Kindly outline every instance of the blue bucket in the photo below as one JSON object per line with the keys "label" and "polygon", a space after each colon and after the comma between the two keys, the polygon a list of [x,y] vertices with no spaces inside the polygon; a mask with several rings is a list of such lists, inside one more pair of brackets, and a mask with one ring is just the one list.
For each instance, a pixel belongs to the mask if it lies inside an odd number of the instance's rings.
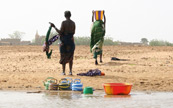
{"label": "blue bucket", "polygon": [[82,91],[83,90],[82,86],[83,88],[83,84],[82,84],[80,79],[75,79],[72,84],[72,90],[75,91]]}

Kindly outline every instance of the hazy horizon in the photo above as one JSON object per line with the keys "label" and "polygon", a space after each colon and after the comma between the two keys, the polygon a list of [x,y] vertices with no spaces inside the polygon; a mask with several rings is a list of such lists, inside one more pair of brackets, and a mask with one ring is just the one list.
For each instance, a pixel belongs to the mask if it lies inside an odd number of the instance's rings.
{"label": "hazy horizon", "polygon": [[139,42],[143,38],[147,38],[149,41],[153,39],[163,40],[173,42],[172,38],[173,34],[173,29],[172,31],[173,25],[173,1],[171,0],[106,0],[108,1],[102,0],[89,0],[85,1],[77,0],[70,1],[66,0],[63,1],[59,0],[24,0],[5,0],[0,2],[0,11],[1,15],[0,20],[0,27],[1,31],[0,34],[0,38],[9,38],[8,34],[12,34],[14,31],[18,31],[25,32],[25,34],[21,40],[33,40],[37,30],[40,35],[46,35],[49,26],[48,22],[52,22],[60,29],[61,21],[65,20],[64,15],[64,11],[69,10],[71,11],[72,15],[71,19],[76,22],[76,32],[75,36],[90,36],[90,30],[92,22],[91,23],[92,10],[105,10],[106,20],[107,21],[106,26],[106,36],[112,37],[115,40],[129,42]]}

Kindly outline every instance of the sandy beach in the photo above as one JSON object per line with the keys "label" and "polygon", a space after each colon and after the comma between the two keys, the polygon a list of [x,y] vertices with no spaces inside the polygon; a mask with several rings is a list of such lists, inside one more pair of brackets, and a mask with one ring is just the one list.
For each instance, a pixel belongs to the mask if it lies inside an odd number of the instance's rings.
{"label": "sandy beach", "polygon": [[[76,78],[80,78],[84,86],[90,86],[97,90],[98,89],[103,89],[102,83],[120,82],[123,83],[132,83],[133,85],[132,90],[137,91],[135,90],[142,91],[173,91],[173,71],[172,73],[173,65],[173,47],[162,47],[140,46],[103,46],[103,62],[96,66],[93,58],[92,53],[90,53],[89,46],[76,46],[75,54],[74,55],[73,76],[67,76],[69,75],[63,76],[61,75],[62,67],[59,63],[60,56],[59,51],[59,46],[52,46],[53,52],[51,59],[47,59],[45,54],[42,50],[42,46],[0,46],[0,90],[44,90],[43,81],[48,77],[53,77],[59,80],[65,77],[70,77],[74,79]],[[88,76],[77,76],[78,73],[85,72],[89,71],[91,69],[99,69],[107,75],[103,76],[90,77]],[[116,57],[122,59],[128,59],[128,61],[111,61],[111,57]],[[66,68],[66,74],[70,73],[69,72],[69,67],[67,63]]]}

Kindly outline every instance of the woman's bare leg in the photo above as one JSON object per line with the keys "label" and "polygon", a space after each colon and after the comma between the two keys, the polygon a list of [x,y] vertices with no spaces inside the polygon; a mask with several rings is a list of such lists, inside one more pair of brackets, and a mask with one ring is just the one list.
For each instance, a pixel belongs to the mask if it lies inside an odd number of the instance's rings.
{"label": "woman's bare leg", "polygon": [[69,75],[72,75],[72,71],[73,61],[72,59],[69,63],[69,71],[70,69]]}
{"label": "woman's bare leg", "polygon": [[102,64],[102,52],[100,55],[100,61]]}
{"label": "woman's bare leg", "polygon": [[63,72],[62,74],[65,75],[65,68],[66,64],[62,64]]}
{"label": "woman's bare leg", "polygon": [[95,65],[98,65],[97,58],[95,60]]}

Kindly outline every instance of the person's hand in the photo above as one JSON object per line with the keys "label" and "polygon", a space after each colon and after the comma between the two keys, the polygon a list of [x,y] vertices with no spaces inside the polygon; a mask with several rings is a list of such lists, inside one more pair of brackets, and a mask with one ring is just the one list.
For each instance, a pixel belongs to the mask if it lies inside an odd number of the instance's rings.
{"label": "person's hand", "polygon": [[92,12],[94,16],[95,11],[93,10]]}
{"label": "person's hand", "polygon": [[48,51],[49,51],[49,47],[46,43],[45,41],[45,44],[43,46],[43,52]]}
{"label": "person's hand", "polygon": [[52,23],[50,22],[48,23],[52,26],[50,27],[54,27],[56,26]]}

